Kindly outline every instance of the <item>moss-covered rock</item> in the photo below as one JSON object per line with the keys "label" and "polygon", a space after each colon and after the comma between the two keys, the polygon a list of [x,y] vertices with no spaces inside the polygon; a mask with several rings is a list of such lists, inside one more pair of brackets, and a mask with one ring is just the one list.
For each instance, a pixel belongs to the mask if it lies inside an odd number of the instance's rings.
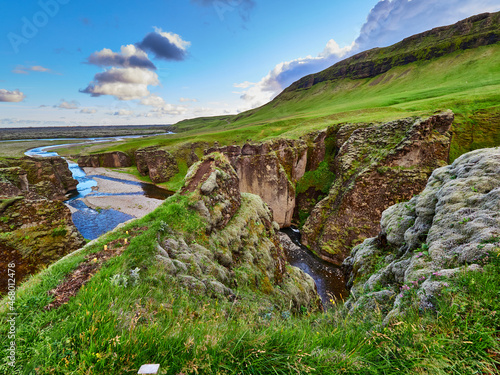
{"label": "moss-covered rock", "polygon": [[[0,182],[9,183],[22,191],[24,195],[35,194],[34,199],[42,197],[50,199],[63,200],[68,192],[76,189],[78,181],[74,179],[66,161],[59,157],[37,158],[39,157],[24,157],[19,159],[11,158],[4,158],[0,163]],[[40,188],[34,188],[37,184]],[[6,194],[1,192],[2,195]],[[15,192],[10,194],[16,194]]]}
{"label": "moss-covered rock", "polygon": [[[452,165],[440,168],[433,172],[424,191],[418,196],[408,202],[389,207],[382,215],[381,230],[377,238],[368,239],[355,248],[343,264],[350,278],[349,284],[352,288],[352,297],[348,304],[352,309],[360,308],[375,298],[379,304],[384,305],[389,318],[401,313],[402,303],[408,293],[417,293],[421,309],[435,308],[434,302],[437,295],[446,283],[446,279],[462,271],[478,271],[491,254],[498,254],[500,243],[500,148],[493,148],[474,151],[459,157]],[[376,298],[381,288],[388,291],[386,300],[382,300]]]}
{"label": "moss-covered rock", "polygon": [[235,290],[250,295],[263,294],[280,305],[300,311],[301,306],[315,309],[321,307],[320,299],[316,292],[314,281],[300,270],[287,265],[285,254],[277,236],[278,225],[273,221],[272,213],[259,196],[247,193],[240,193],[237,174],[225,155],[216,152],[208,155],[190,168],[186,177],[186,183],[179,193],[189,199],[190,205],[206,223],[205,236],[202,244],[194,242],[193,238],[200,238],[200,234],[191,237],[186,233],[171,231],[159,243],[157,257],[162,263],[166,272],[181,280],[181,284],[196,294],[206,294],[218,297],[234,298],[236,294]]}
{"label": "moss-covered rock", "polygon": [[150,177],[151,181],[158,183],[166,182],[168,181],[179,172],[178,164],[174,156],[166,150],[153,146],[136,150],[135,154],[136,166],[141,175]]}
{"label": "moss-covered rock", "polygon": [[[0,266],[1,270],[7,270],[7,264],[13,261],[16,265],[16,280],[20,281],[29,275],[43,268],[56,261],[65,255],[77,249],[86,243],[72,222],[70,210],[62,202],[44,199],[30,200],[19,197],[13,200],[0,214]],[[7,278],[1,278],[0,292],[5,292]]]}

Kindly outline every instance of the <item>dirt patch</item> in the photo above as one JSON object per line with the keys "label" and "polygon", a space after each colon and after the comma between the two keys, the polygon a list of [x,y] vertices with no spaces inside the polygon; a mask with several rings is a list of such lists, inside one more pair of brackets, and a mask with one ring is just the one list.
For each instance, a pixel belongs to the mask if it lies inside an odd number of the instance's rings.
{"label": "dirt patch", "polygon": [[45,310],[49,311],[62,305],[68,302],[71,297],[75,296],[78,292],[97,272],[108,259],[122,254],[126,249],[130,243],[130,239],[142,233],[147,227],[133,229],[128,237],[115,240],[108,243],[105,250],[100,251],[96,253],[88,254],[83,262],[72,272],[66,277],[64,281],[55,288],[47,292],[50,295],[55,297],[52,302],[45,306]]}
{"label": "dirt patch", "polygon": [[191,192],[195,191],[198,186],[202,181],[203,179],[207,180],[211,173],[207,173],[209,170],[212,171],[213,160],[209,159],[208,159],[201,164],[197,170],[195,176],[189,181],[188,186],[185,187],[182,192],[183,194],[187,192]]}
{"label": "dirt patch", "polygon": [[399,79],[407,75],[411,72],[412,69],[410,68],[408,69],[403,72],[397,77],[395,78],[398,79]]}
{"label": "dirt patch", "polygon": [[380,75],[380,76],[371,82],[370,81],[369,86],[375,86],[377,85],[385,79],[385,75]]}

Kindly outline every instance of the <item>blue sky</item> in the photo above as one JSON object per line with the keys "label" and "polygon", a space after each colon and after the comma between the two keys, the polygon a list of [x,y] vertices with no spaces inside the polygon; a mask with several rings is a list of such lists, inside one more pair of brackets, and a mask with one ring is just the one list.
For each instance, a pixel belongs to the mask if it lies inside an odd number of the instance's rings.
{"label": "blue sky", "polygon": [[477,13],[500,10],[500,0],[450,0],[445,2],[434,0],[360,0],[356,1],[316,0],[290,2],[282,0],[146,0],[140,1],[24,0],[0,3],[0,127],[64,125],[135,124],[169,124],[185,118],[238,112],[264,104],[301,76],[321,70],[348,56],[365,49],[390,45],[407,36],[438,26],[449,24]]}

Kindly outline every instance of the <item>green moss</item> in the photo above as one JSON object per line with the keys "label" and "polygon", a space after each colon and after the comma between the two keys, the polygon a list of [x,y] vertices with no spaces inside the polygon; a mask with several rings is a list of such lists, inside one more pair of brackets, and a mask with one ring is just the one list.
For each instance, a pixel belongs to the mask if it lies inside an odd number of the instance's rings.
{"label": "green moss", "polygon": [[329,190],[335,178],[335,174],[329,170],[328,161],[321,162],[316,170],[306,172],[302,178],[297,182],[297,193],[303,193],[312,188],[316,190],[326,194]]}
{"label": "green moss", "polygon": [[17,197],[5,199],[0,199],[0,214],[10,206],[16,202],[16,201],[24,199],[24,196],[19,196]]}

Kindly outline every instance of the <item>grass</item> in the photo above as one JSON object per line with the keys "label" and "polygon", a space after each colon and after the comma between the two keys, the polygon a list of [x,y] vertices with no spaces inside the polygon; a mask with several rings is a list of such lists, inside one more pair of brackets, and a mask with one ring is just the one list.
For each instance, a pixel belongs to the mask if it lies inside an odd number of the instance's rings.
{"label": "grass", "polygon": [[[164,374],[448,374],[497,373],[500,356],[500,259],[498,251],[484,260],[484,272],[460,273],[436,300],[437,310],[420,311],[417,306],[417,296],[409,294],[405,301],[407,313],[386,325],[381,324],[383,317],[376,311],[351,314],[340,303],[325,313],[310,313],[305,309],[292,315],[286,306],[276,306],[260,292],[237,288],[237,302],[193,294],[164,272],[154,259],[156,234],[169,228],[188,233],[203,233],[204,223],[192,210],[187,209],[187,197],[174,196],[157,210],[145,217],[102,237],[82,250],[68,256],[31,278],[18,288],[15,305],[16,319],[16,361],[20,374],[84,374],[107,373],[135,374],[143,363],[160,363]],[[43,308],[53,299],[46,293],[56,286],[90,254],[101,251],[106,243],[124,243],[125,237],[130,244],[122,254],[107,261],[83,288],[68,303],[49,311]],[[9,304],[5,298],[0,304],[0,315],[4,323],[0,327],[0,334],[6,339],[9,327],[6,323]],[[0,372],[7,374],[14,373],[4,360],[0,365]],[[8,342],[4,341],[0,350],[3,358],[7,357]],[[131,271],[138,269],[138,283],[132,283]],[[129,234],[139,229],[143,232],[135,237]],[[203,236],[197,235],[196,240],[203,243]]]}
{"label": "grass", "polygon": [[62,144],[80,142],[78,141],[48,141],[37,140],[33,141],[29,141],[11,142],[7,141],[3,142],[0,142],[0,158],[5,157],[22,157],[26,151],[30,150],[30,149],[44,146],[57,145]]}

